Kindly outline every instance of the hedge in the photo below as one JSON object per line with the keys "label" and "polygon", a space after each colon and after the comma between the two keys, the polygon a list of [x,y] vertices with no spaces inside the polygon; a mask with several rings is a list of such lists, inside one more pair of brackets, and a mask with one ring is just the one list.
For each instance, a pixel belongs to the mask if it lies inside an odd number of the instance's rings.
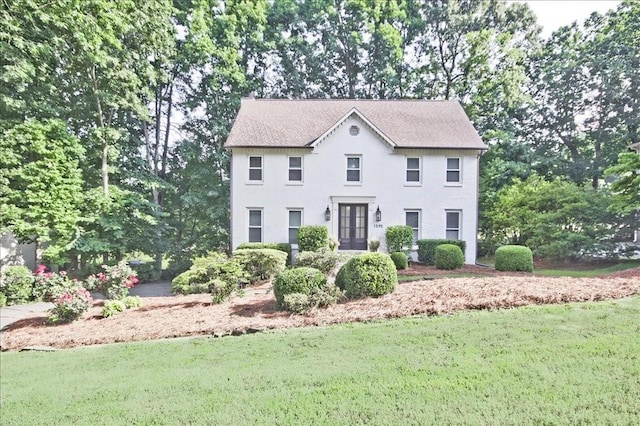
{"label": "hedge", "polygon": [[458,246],[462,251],[464,256],[466,249],[466,242],[462,240],[431,239],[422,239],[417,241],[418,247],[418,258],[419,262],[428,265],[435,265],[435,254],[437,246],[443,244],[452,244]]}
{"label": "hedge", "polygon": [[284,308],[284,297],[289,294],[300,293],[309,296],[313,290],[323,287],[327,282],[325,275],[320,271],[314,268],[306,267],[301,267],[287,270],[278,276],[274,282],[273,286],[273,290],[276,300],[278,308]]}
{"label": "hedge", "polygon": [[408,255],[411,251],[413,244],[413,229],[409,226],[388,226],[385,232],[386,244],[388,253],[402,252]]}
{"label": "hedge", "polygon": [[241,249],[234,252],[232,258],[237,260],[246,272],[248,273],[250,282],[254,283],[261,280],[267,280],[276,277],[286,269],[287,254],[282,251],[274,249]]}
{"label": "hedge", "polygon": [[324,248],[329,248],[329,233],[326,226],[319,225],[317,226],[301,226],[298,231],[298,247],[300,252],[307,251],[318,251]]}
{"label": "hedge", "polygon": [[292,253],[291,244],[287,243],[274,243],[252,242],[247,242],[239,245],[235,250],[250,249],[272,249],[282,251],[287,253],[287,265],[291,265]]}
{"label": "hedge", "polygon": [[515,245],[506,245],[498,248],[495,253],[495,268],[499,271],[516,271],[533,272],[533,257],[532,252],[528,247]]}
{"label": "hedge", "polygon": [[441,244],[436,247],[435,258],[435,264],[437,269],[453,270],[462,267],[464,264],[464,255],[459,246],[452,244]]}

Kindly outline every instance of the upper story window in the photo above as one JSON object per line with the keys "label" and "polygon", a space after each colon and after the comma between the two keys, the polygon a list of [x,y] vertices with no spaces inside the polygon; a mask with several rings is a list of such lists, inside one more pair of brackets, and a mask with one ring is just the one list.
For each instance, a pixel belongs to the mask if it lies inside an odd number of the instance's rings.
{"label": "upper story window", "polygon": [[406,182],[420,182],[420,158],[406,158]]}
{"label": "upper story window", "polygon": [[263,180],[263,157],[259,156],[249,156],[249,181],[253,181],[260,182]]}
{"label": "upper story window", "polygon": [[298,231],[302,223],[302,210],[296,210],[292,209],[288,211],[288,223],[289,221],[288,230],[288,234],[289,244],[298,244]]}
{"label": "upper story window", "polygon": [[302,182],[302,156],[293,156],[288,158],[288,180],[292,182]]}
{"label": "upper story window", "polygon": [[446,239],[451,240],[460,240],[460,232],[461,228],[460,224],[461,216],[461,211],[446,211]]}
{"label": "upper story window", "polygon": [[416,210],[411,211],[407,210],[405,213],[405,225],[411,227],[413,231],[413,242],[415,246],[419,238],[420,230],[420,211]]}
{"label": "upper story window", "polygon": [[448,183],[461,183],[461,163],[460,158],[447,158],[446,181]]}
{"label": "upper story window", "polygon": [[249,224],[248,231],[249,235],[248,242],[262,242],[262,231],[263,225],[262,214],[262,210],[258,209],[249,209]]}
{"label": "upper story window", "polygon": [[361,182],[361,157],[351,156],[347,158],[347,182]]}

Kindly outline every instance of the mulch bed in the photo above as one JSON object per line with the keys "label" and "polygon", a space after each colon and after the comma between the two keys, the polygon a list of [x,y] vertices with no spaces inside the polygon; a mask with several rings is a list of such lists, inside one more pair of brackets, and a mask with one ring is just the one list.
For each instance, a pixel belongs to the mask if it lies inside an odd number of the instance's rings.
{"label": "mulch bed", "polygon": [[[138,341],[187,336],[220,336],[265,330],[327,325],[339,323],[368,321],[417,315],[436,315],[471,309],[489,309],[510,308],[526,305],[608,300],[623,298],[640,294],[640,267],[597,278],[554,278],[523,274],[497,273],[491,269],[473,266],[463,268],[463,273],[492,275],[479,278],[443,278],[400,283],[394,293],[381,297],[347,301],[325,309],[314,309],[306,315],[296,315],[276,310],[270,283],[251,288],[243,298],[235,296],[225,303],[213,305],[208,295],[198,295],[144,298],[144,304],[140,309],[129,310],[110,318],[101,318],[101,302],[97,302],[81,319],[70,324],[54,326],[46,325],[46,314],[34,315],[13,324],[1,334],[0,343],[2,350],[18,350],[30,346],[64,348],[107,343]],[[437,269],[414,265],[409,273],[416,275],[435,275]]]}

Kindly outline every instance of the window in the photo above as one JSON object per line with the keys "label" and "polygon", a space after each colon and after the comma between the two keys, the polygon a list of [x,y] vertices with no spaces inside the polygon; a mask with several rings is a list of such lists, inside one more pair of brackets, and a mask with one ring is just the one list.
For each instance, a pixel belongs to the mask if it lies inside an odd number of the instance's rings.
{"label": "window", "polygon": [[420,211],[405,211],[405,225],[410,226],[413,230],[413,242],[415,246],[419,238],[420,228],[419,224],[420,224]]}
{"label": "window", "polygon": [[406,182],[420,182],[420,158],[407,158],[406,177]]}
{"label": "window", "polygon": [[298,157],[289,157],[288,173],[288,177],[289,181],[302,182],[302,157],[296,156]]}
{"label": "window", "polygon": [[263,163],[262,165],[263,158],[259,156],[249,156],[249,181],[263,181]]}
{"label": "window", "polygon": [[347,157],[347,182],[361,182],[361,157]]}
{"label": "window", "polygon": [[447,158],[446,183],[459,183],[461,174],[460,163],[460,158]]}
{"label": "window", "polygon": [[446,211],[446,239],[453,240],[460,240],[460,223],[461,211]]}
{"label": "window", "polygon": [[249,242],[262,242],[262,210],[256,210],[249,210]]}
{"label": "window", "polygon": [[289,244],[298,244],[298,231],[302,223],[302,210],[288,210],[288,223],[289,225],[288,230],[288,234]]}

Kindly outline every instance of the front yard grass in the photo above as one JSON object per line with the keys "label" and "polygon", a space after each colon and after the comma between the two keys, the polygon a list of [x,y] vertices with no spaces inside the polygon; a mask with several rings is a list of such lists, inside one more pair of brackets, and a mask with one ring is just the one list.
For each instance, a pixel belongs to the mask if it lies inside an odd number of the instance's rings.
{"label": "front yard grass", "polygon": [[221,339],[199,338],[128,344],[118,344],[52,352],[0,353],[0,399],[2,424],[148,424],[582,424],[640,424],[640,334],[640,297],[605,302],[531,307],[492,311],[470,311],[448,316],[409,318],[368,323],[272,332]]}

